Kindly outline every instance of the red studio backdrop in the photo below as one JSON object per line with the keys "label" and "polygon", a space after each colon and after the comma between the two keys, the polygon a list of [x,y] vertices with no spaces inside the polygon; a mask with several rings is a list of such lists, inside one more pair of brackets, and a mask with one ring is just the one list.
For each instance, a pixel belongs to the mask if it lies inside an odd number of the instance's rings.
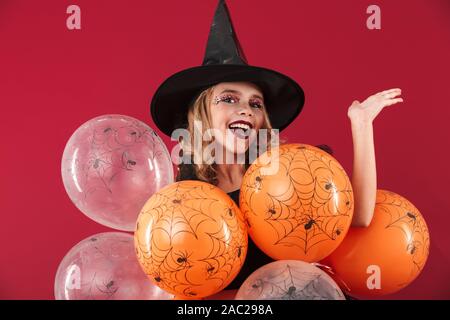
{"label": "red studio backdrop", "polygon": [[[0,106],[3,114],[1,123],[0,232],[0,299],[52,299],[55,274],[60,261],[72,246],[90,235],[111,230],[88,219],[71,202],[64,189],[61,177],[61,159],[65,144],[73,132],[85,121],[103,114],[125,114],[136,118],[156,129],[149,115],[149,102],[158,85],[170,75],[185,68],[201,64],[211,21],[217,0],[165,1],[158,0],[112,1],[100,0],[50,1],[0,0]],[[227,0],[237,33],[250,64],[268,67],[289,75],[301,84],[306,94],[305,110],[281,135],[290,142],[331,145],[336,157],[351,176],[352,166],[352,141],[347,109],[353,100],[361,100],[384,89],[400,87],[405,102],[385,109],[375,120],[374,126],[379,188],[393,191],[409,199],[423,214],[428,224],[431,240],[430,256],[422,273],[412,284],[388,299],[450,299],[450,203],[448,193],[449,180],[450,92],[448,87],[450,70],[450,4],[449,0],[371,1]],[[81,8],[81,30],[68,30],[66,8],[74,3]],[[368,5],[377,4],[381,10],[381,30],[369,30],[366,25]],[[165,137],[169,151],[175,144]]]}

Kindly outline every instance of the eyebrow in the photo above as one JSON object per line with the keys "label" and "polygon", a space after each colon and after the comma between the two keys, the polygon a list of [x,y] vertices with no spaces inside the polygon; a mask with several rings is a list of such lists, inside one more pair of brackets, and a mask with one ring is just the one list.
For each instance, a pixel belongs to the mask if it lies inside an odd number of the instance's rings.
{"label": "eyebrow", "polygon": [[[220,94],[227,93],[232,93],[241,95],[243,94],[239,91],[231,89],[227,89],[223,90]],[[254,94],[250,97],[255,98],[260,98],[258,99],[265,100],[261,96],[257,94]]]}

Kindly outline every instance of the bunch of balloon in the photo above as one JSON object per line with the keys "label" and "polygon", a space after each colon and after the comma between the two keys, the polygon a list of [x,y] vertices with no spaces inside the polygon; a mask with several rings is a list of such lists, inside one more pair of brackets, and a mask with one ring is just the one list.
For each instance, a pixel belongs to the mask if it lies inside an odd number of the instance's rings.
{"label": "bunch of balloon", "polygon": [[430,242],[429,232],[425,221],[421,213],[410,201],[395,193],[384,190],[378,190],[374,214],[371,224],[366,228],[352,228],[341,245],[328,257],[320,263],[328,267],[335,279],[346,285],[342,287],[349,295],[360,298],[370,298],[395,293],[412,283],[424,268],[428,257]]}
{"label": "bunch of balloon", "polygon": [[[122,115],[103,115],[87,121],[75,131],[66,144],[62,158],[61,171],[65,190],[76,207],[89,218],[105,226],[122,231],[134,231],[138,215],[142,207],[149,197],[163,187],[173,182],[173,168],[168,150],[158,135],[144,123],[131,117]],[[114,232],[96,235],[82,241],[70,250],[59,265],[55,281],[55,299],[168,299],[172,296],[148,282],[138,263],[134,250],[133,238],[130,234]]]}
{"label": "bunch of balloon", "polygon": [[167,186],[153,195],[144,206],[139,216],[135,236],[135,246],[138,259],[143,269],[153,283],[168,292],[175,295],[175,299],[201,299],[212,295],[223,290],[238,274],[246,258],[248,242],[246,226],[240,210],[231,198],[219,188],[205,182],[185,180]]}
{"label": "bunch of balloon", "polygon": [[244,175],[240,195],[240,207],[247,222],[249,235],[258,247],[269,256],[276,260],[300,260],[308,262],[318,262],[333,252],[343,240],[349,229],[353,215],[353,195],[350,181],[345,171],[338,161],[325,151],[309,145],[301,144],[285,144],[267,151],[252,164]]}

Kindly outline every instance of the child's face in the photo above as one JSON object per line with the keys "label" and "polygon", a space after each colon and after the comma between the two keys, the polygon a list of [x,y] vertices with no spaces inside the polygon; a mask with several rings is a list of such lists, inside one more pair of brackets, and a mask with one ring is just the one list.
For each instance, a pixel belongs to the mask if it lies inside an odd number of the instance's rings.
{"label": "child's face", "polygon": [[214,136],[219,146],[225,146],[224,151],[234,154],[241,154],[246,152],[252,142],[256,139],[258,130],[261,128],[264,122],[264,104],[263,95],[260,89],[254,84],[247,82],[223,82],[214,87],[212,98],[210,102],[210,107],[212,127],[219,133]]}

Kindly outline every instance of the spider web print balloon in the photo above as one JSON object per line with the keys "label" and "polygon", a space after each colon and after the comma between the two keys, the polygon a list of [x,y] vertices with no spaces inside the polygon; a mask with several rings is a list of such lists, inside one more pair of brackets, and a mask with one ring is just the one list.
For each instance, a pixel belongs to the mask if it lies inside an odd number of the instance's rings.
{"label": "spider web print balloon", "polygon": [[[351,185],[347,175],[339,163],[327,153],[315,147],[299,144],[287,144],[266,153],[256,160],[249,168],[244,176],[240,196],[240,207],[247,221],[249,227],[248,232],[257,246],[269,256],[278,260],[285,260],[296,259],[311,262],[316,262],[327,256],[341,243],[350,226],[353,214],[353,195]],[[278,171],[267,170],[278,163]]]}
{"label": "spider web print balloon", "polygon": [[266,265],[253,272],[242,285],[236,295],[236,300],[345,300],[343,293],[331,277],[323,271],[309,263],[297,260],[280,260]]}
{"label": "spider web print balloon", "polygon": [[241,212],[234,202],[228,195],[218,188],[205,182],[184,180],[170,185],[164,188],[151,197],[140,213],[135,234],[135,244],[137,256],[145,272],[153,282],[165,290],[174,294],[179,298],[202,298],[218,292],[224,288],[233,280],[240,270],[244,262],[247,252],[248,241],[246,227]]}
{"label": "spider web print balloon", "polygon": [[70,198],[80,211],[90,218],[99,223],[112,228],[127,231],[134,231],[136,220],[141,208],[152,194],[166,185],[173,182],[173,168],[169,153],[163,142],[151,128],[137,119],[121,115],[105,115],[90,120],[77,129],[68,142],[65,148],[62,161],[62,176],[64,185]]}
{"label": "spider web print balloon", "polygon": [[395,193],[384,190],[377,190],[377,197],[374,215],[369,228],[354,228],[349,231],[345,239],[338,249],[323,261],[323,264],[328,265],[345,284],[349,294],[361,297],[371,297],[394,293],[405,287],[415,280],[423,269],[428,257],[430,244],[429,233],[425,220],[416,207],[405,198]]}
{"label": "spider web print balloon", "polygon": [[55,279],[55,299],[60,300],[126,300],[130,299],[155,300],[171,300],[173,296],[149,282],[136,259],[132,235],[118,232],[108,232],[95,235],[85,239],[73,247],[66,255],[59,265]]}

